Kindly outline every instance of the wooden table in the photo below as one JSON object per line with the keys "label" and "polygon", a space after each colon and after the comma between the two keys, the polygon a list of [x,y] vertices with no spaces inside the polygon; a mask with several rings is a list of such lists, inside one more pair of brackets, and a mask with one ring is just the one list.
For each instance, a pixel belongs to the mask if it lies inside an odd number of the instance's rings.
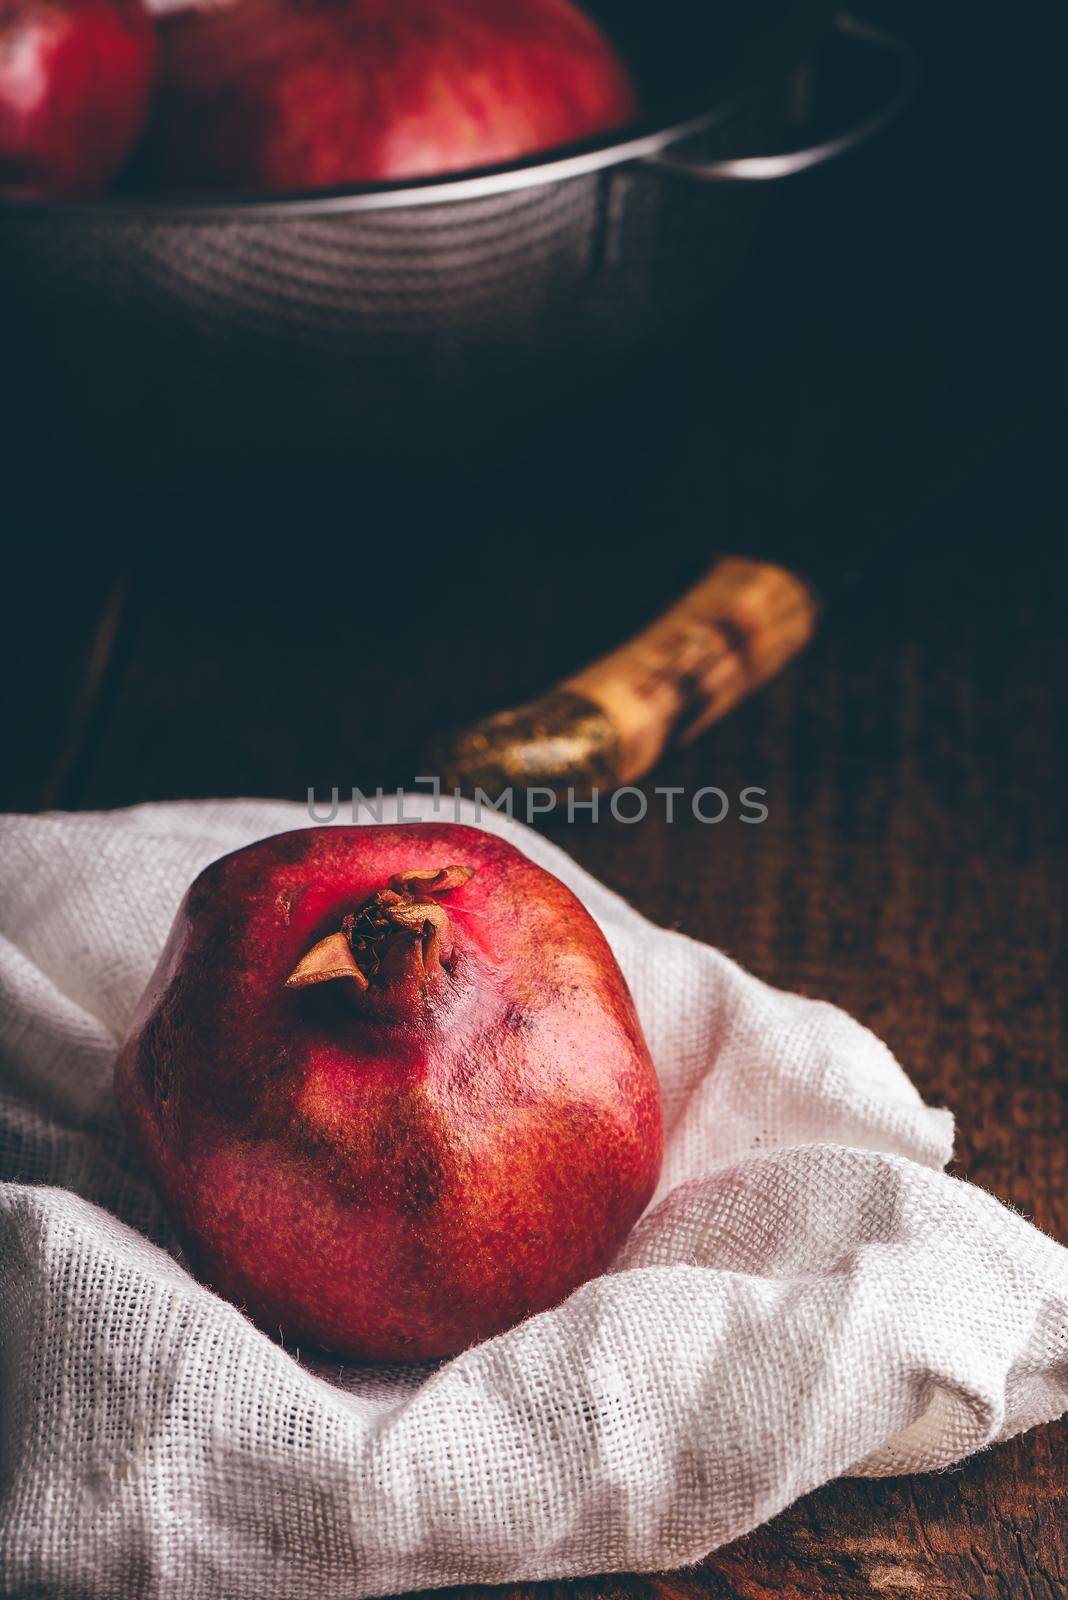
{"label": "wooden table", "polygon": [[[309,786],[399,784],[424,768],[421,753],[440,728],[537,692],[650,616],[699,572],[718,541],[747,549],[788,528],[801,551],[839,550],[846,565],[874,538],[901,538],[877,580],[833,610],[814,649],[782,679],[689,751],[672,754],[650,783],[767,789],[766,823],[665,821],[660,801],[640,826],[545,823],[574,856],[653,918],[723,947],[768,981],[839,1002],[885,1037],[929,1100],[952,1106],[959,1123],[956,1169],[1068,1241],[1064,947],[1068,650],[1065,637],[1061,506],[1037,407],[1017,430],[1018,399],[1040,393],[1044,345],[1020,330],[1035,308],[1022,292],[999,323],[983,317],[1009,248],[979,283],[962,270],[961,226],[990,245],[981,206],[940,181],[959,168],[950,138],[931,177],[927,119],[912,136],[851,182],[804,202],[809,250],[794,253],[788,282],[773,264],[754,272],[729,327],[693,359],[687,439],[672,426],[560,473],[530,472],[417,509],[346,493],[129,505],[40,497],[24,511],[15,535],[45,586],[6,609],[7,807],[112,806],[153,798],[252,793],[303,798]],[[902,1600],[1057,1600],[1068,1592],[1068,1426],[1045,1427],[941,1475],[829,1485],[688,1573],[545,1586],[567,1600],[640,1594]],[[980,383],[1002,404],[984,433],[969,397]],[[885,228],[888,195],[910,226]],[[53,545],[61,528],[76,535],[60,562]]]}

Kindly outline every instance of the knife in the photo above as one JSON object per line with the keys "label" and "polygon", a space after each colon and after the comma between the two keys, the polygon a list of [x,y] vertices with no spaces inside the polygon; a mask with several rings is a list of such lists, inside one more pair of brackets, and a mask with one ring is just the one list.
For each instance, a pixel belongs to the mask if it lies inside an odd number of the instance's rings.
{"label": "knife", "polygon": [[905,502],[864,519],[863,535],[850,539],[840,518],[839,537],[785,561],[739,552],[720,556],[700,581],[644,630],[530,702],[495,713],[448,739],[434,757],[443,790],[496,799],[506,790],[547,790],[559,804],[639,782],[671,747],[688,745],[777,675],[809,645],[825,612],[874,582],[881,570],[916,558],[953,523],[963,493],[980,489],[1042,423],[1044,385],[1031,373],[1023,383],[973,390],[966,404],[965,446],[943,456],[936,443],[925,494],[904,482]]}

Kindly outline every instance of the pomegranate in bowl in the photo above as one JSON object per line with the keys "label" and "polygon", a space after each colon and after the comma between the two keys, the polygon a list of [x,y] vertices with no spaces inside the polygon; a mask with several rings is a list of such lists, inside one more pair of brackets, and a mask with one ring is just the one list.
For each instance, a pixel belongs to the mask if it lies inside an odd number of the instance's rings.
{"label": "pomegranate in bowl", "polygon": [[0,0],[0,194],[15,199],[81,199],[96,196],[115,177],[133,148],[145,120],[156,57],[156,29],[139,0]]}
{"label": "pomegranate in bowl", "polygon": [[404,180],[510,163],[551,148],[585,141],[629,123],[637,115],[637,94],[625,65],[594,21],[569,0],[239,0],[229,4],[185,11],[163,20],[160,84],[143,166],[146,182],[171,188],[271,192]]}

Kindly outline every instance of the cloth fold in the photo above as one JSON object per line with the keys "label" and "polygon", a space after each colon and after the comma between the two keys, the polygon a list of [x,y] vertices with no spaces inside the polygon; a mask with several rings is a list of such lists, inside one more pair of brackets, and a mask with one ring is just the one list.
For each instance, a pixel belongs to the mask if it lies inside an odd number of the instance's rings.
{"label": "cloth fold", "polygon": [[[302,808],[272,801],[151,805],[117,813],[4,818],[0,832],[0,1593],[165,1600],[353,1600],[402,1590],[670,1567],[695,1560],[834,1476],[935,1469],[1068,1409],[1068,1252],[979,1189],[946,1176],[953,1119],[924,1103],[884,1044],[836,1008],[772,990],[714,950],[651,925],[532,830],[488,811],[480,818],[569,884],[602,925],[630,983],[663,1085],[668,1146],[659,1193],[610,1270],[557,1308],[440,1366],[368,1369],[281,1348],[188,1274],[151,1187],[127,1148],[111,1095],[113,1057],[189,880],[212,859],[266,834],[308,824]],[[405,816],[452,821],[454,805],[406,797]]]}

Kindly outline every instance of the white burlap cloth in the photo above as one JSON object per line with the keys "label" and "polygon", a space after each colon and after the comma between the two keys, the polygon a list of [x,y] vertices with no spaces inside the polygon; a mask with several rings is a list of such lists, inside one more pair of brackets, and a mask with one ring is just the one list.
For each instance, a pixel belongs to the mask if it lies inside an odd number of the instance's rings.
{"label": "white burlap cloth", "polygon": [[170,1250],[166,1221],[127,1152],[112,1100],[112,1059],[187,883],[210,859],[258,837],[307,822],[302,808],[275,802],[154,805],[116,814],[7,819],[2,823],[0,997],[0,1291],[0,1593],[54,1597],[339,1600],[438,1585],[667,1567],[692,1561],[834,1476],[930,1470],[1062,1413],[1068,1403],[1068,1253],[982,1191],[943,1175],[953,1133],[949,1112],[927,1108],[884,1045],[837,1009],[769,989],[714,950],[650,925],[536,834],[491,815],[485,820],[574,887],[606,931],[633,990],[663,1084],[669,1140],[661,1190],[610,1274],[583,1287],[560,1307],[435,1369],[361,1369],[287,1352],[196,1282]]}

